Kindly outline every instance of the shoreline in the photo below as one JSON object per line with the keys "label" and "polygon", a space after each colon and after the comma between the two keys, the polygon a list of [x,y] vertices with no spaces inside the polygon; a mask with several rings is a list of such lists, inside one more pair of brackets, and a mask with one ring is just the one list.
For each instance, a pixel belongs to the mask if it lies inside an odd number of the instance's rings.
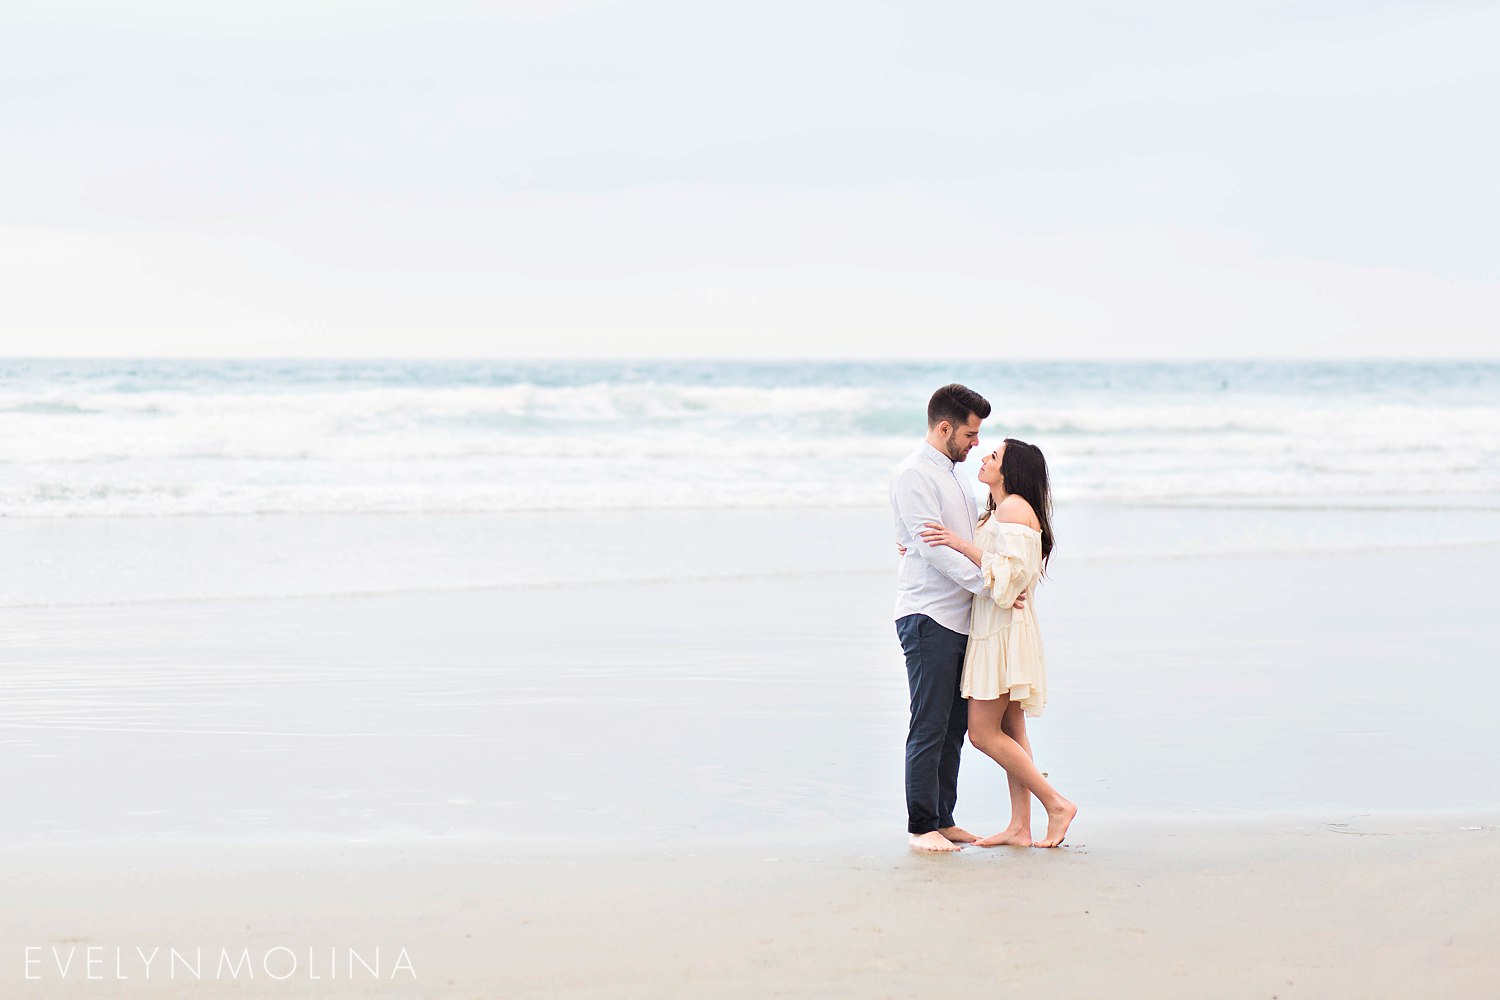
{"label": "shoreline", "polygon": [[[529,588],[815,578],[830,579],[830,566],[841,575],[890,575],[895,567],[889,511],[878,507],[768,508],[516,513],[221,514],[177,517],[0,518],[0,549],[8,550],[19,571],[0,583],[0,608],[17,611],[252,600],[502,592]],[[1081,502],[1058,505],[1059,566],[1300,557],[1425,549],[1451,551],[1500,545],[1500,507],[1469,506],[1414,509],[1403,506],[1328,507],[1202,506]],[[694,555],[712,551],[711,563]],[[1424,530],[1410,530],[1416,517]]]}

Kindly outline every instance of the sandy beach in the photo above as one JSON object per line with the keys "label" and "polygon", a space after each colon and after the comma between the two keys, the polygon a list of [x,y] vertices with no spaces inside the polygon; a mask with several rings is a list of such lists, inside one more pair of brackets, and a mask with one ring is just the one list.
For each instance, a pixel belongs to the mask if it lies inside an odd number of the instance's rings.
{"label": "sandy beach", "polygon": [[[1055,681],[1047,714],[1031,727],[1039,760],[1084,810],[1062,851],[976,849],[939,859],[905,851],[899,786],[906,689],[889,617],[890,571],[854,565],[853,571],[266,598],[160,599],[7,608],[4,734],[10,806],[0,820],[0,971],[6,997],[116,996],[613,997],[905,996],[925,988],[1081,997],[1491,997],[1500,970],[1488,946],[1500,933],[1500,765],[1492,749],[1494,547],[1472,545],[1061,561],[1038,598]],[[1004,824],[1004,787],[997,771],[969,749],[961,781],[960,821],[983,834]],[[878,518],[818,522],[783,514],[802,559],[838,565]],[[210,956],[148,980],[136,947]],[[259,971],[226,979],[214,960],[226,949]]]}
{"label": "sandy beach", "polygon": [[[951,994],[1141,998],[1489,998],[1500,975],[1493,943],[1500,930],[1500,816],[1494,815],[1094,825],[1090,836],[1063,850],[975,849],[944,857],[910,855],[894,840],[853,839],[767,849],[703,847],[680,842],[620,852],[600,828],[591,847],[513,849],[482,841],[380,844],[182,845],[87,851],[38,847],[0,851],[6,997],[41,998],[95,994],[126,998],[232,996],[513,998],[798,997],[899,998],[938,989]],[[215,974],[216,955],[249,955],[252,975]],[[162,948],[150,980],[134,949]],[[97,948],[99,981],[86,981],[88,948]],[[184,964],[168,967],[166,947],[184,952]],[[363,959],[349,974],[348,948]]]}

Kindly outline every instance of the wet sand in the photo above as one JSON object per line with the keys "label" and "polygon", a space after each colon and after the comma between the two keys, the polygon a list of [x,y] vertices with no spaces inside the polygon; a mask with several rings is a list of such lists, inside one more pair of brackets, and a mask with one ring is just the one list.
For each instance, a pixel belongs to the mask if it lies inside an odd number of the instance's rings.
{"label": "wet sand", "polygon": [[[1492,707],[1500,697],[1495,545],[1060,561],[1036,600],[1048,646],[1052,701],[1031,730],[1040,763],[1083,810],[1063,851],[1000,849],[933,858],[906,852],[900,780],[906,692],[886,569],[740,575],[733,578],[4,608],[0,689],[0,997],[580,997],[900,997],[933,993],[1107,998],[1492,997],[1500,975],[1500,775]],[[258,978],[144,977],[135,946],[276,954]],[[1004,825],[1005,785],[996,768],[966,749],[958,818],[979,834]],[[329,963],[378,949],[385,976],[332,977]],[[414,975],[393,968],[403,947]]]}
{"label": "wet sand", "polygon": [[[904,666],[892,625],[889,575],[848,573],[766,578],[496,589],[457,592],[8,609],[0,643],[0,775],[13,798],[0,817],[0,845],[137,838],[447,835],[532,839],[543,826],[571,839],[602,830],[631,845],[684,836],[696,842],[753,844],[904,829],[902,766],[907,704]],[[1500,580],[1500,547],[1058,563],[1035,601],[1048,648],[1050,704],[1029,726],[1038,760],[1064,793],[1086,807],[1082,824],[1112,816],[1500,810],[1500,754],[1495,753],[1493,706],[1500,698],[1500,622],[1489,607]],[[986,833],[1000,829],[1009,808],[1000,772],[969,747],[961,774],[959,820]]]}

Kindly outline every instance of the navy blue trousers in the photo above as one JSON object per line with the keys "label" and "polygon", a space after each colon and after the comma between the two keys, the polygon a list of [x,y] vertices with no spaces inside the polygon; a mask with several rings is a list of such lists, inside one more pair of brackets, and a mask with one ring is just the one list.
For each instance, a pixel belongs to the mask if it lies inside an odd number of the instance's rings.
{"label": "navy blue trousers", "polygon": [[967,704],[958,691],[968,636],[942,626],[925,614],[913,614],[896,620],[896,630],[905,653],[910,695],[910,724],[906,746],[905,779],[909,833],[919,834],[953,826],[961,751],[967,728]]}

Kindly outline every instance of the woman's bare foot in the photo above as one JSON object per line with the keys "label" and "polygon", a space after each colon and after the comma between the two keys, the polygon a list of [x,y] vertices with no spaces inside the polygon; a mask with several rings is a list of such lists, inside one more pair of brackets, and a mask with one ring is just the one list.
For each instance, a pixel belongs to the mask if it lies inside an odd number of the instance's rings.
{"label": "woman's bare foot", "polygon": [[938,831],[931,831],[926,833],[911,835],[909,842],[910,846],[913,850],[929,852],[955,852],[961,850],[961,846],[951,841]]}
{"label": "woman's bare foot", "polygon": [[1001,832],[976,841],[977,845],[983,847],[1010,846],[1029,847],[1034,844],[1029,830],[1022,827],[1014,825]]}
{"label": "woman's bare foot", "polygon": [[1048,848],[1059,846],[1063,843],[1068,827],[1076,815],[1078,810],[1076,805],[1062,798],[1056,807],[1047,807],[1048,821],[1048,829],[1045,839],[1034,846]]}
{"label": "woman's bare foot", "polygon": [[957,826],[942,828],[937,831],[952,843],[961,844],[975,843],[977,839],[974,835],[963,829]]}

